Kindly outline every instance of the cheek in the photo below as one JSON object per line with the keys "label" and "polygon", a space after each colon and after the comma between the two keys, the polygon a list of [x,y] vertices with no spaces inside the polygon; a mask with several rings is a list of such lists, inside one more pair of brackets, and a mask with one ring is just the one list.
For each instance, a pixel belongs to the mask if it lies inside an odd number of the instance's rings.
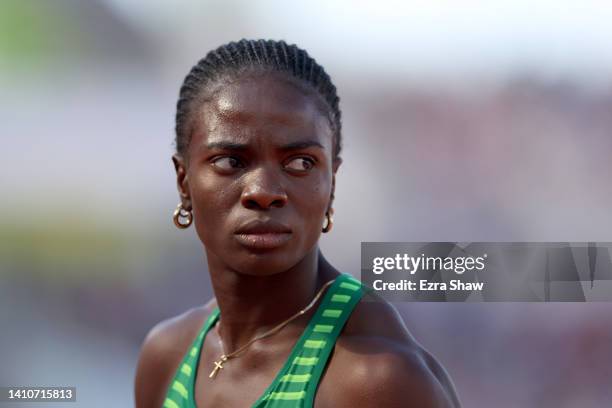
{"label": "cheek", "polygon": [[237,198],[234,198],[236,188],[230,184],[220,182],[219,178],[208,175],[204,172],[194,174],[190,181],[190,189],[191,193],[194,218],[194,222],[198,234],[203,243],[208,246],[213,246],[216,238],[220,237],[220,232],[226,229],[225,223],[233,205]]}
{"label": "cheek", "polygon": [[329,202],[331,190],[331,186],[327,177],[323,176],[307,188],[298,193],[298,198],[293,202],[297,202],[298,210],[303,221],[305,229],[309,231],[309,235],[318,235],[321,231],[322,225]]}

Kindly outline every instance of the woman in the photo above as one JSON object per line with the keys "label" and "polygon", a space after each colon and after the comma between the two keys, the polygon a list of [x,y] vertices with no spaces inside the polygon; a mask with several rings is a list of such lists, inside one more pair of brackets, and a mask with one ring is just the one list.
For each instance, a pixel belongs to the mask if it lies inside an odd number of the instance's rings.
{"label": "woman", "polygon": [[325,260],[317,245],[320,234],[332,230],[335,175],[340,165],[340,112],[335,88],[326,72],[303,50],[280,41],[242,41],[218,47],[194,66],[181,87],[176,116],[176,153],[173,158],[181,201],[173,218],[181,229],[193,223],[205,248],[215,299],[152,328],[143,345],[136,375],[136,406],[141,407],[372,407],[453,407],[459,405],[451,382],[441,366],[413,340],[393,307],[365,290],[357,280],[339,272]]}

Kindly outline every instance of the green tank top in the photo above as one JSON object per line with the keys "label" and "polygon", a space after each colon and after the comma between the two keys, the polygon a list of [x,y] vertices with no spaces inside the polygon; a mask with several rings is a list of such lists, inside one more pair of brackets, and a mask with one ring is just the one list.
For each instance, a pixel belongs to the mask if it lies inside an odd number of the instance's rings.
{"label": "green tank top", "polygon": [[[271,384],[254,404],[252,408],[309,408],[313,406],[318,383],[337,339],[352,310],[361,298],[366,288],[357,280],[347,274],[341,274],[328,289],[305,330],[293,348],[288,359]],[[207,333],[219,318],[219,308],[214,308],[181,363],[168,389],[163,408],[197,408],[195,402],[195,382],[202,344]]]}

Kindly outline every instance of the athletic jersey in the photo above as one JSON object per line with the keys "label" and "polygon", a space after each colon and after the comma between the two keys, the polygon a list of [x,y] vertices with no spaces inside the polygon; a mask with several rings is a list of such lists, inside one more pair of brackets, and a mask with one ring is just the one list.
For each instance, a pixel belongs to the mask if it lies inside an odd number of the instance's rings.
{"label": "athletic jersey", "polygon": [[[318,383],[337,339],[351,312],[362,296],[365,288],[360,282],[347,274],[341,274],[327,290],[321,302],[302,335],[294,346],[288,359],[271,384],[254,404],[252,408],[309,408],[313,406]],[[195,408],[195,382],[200,355],[205,336],[218,319],[220,314],[219,308],[214,308],[179,366],[174,378],[169,387],[163,408]]]}

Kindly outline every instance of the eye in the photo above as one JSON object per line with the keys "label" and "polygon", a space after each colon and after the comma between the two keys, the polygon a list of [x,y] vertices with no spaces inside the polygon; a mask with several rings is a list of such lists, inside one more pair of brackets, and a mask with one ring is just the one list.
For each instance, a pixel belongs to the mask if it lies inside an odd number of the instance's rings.
{"label": "eye", "polygon": [[309,171],[313,167],[315,163],[313,159],[306,157],[298,157],[289,161],[285,166],[287,169],[299,172],[304,172]]}
{"label": "eye", "polygon": [[245,167],[241,160],[235,157],[231,156],[223,156],[213,159],[211,162],[214,166],[222,170],[233,170],[239,168],[243,168]]}

